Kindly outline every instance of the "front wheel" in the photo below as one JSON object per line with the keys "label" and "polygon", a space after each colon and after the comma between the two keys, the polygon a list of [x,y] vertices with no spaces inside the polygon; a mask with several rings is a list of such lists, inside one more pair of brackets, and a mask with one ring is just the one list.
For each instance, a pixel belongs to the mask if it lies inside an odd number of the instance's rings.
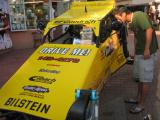
{"label": "front wheel", "polygon": [[98,98],[96,90],[81,90],[77,89],[76,92],[76,99],[72,105],[71,106],[68,112],[66,120],[98,120]]}
{"label": "front wheel", "polygon": [[90,101],[88,104],[87,110],[86,113],[86,120],[98,120],[99,109],[99,105],[98,101]]}

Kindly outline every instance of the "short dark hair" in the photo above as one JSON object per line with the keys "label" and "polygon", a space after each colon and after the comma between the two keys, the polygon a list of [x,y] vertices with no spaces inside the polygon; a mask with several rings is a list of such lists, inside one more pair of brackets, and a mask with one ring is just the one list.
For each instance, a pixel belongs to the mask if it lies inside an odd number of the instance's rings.
{"label": "short dark hair", "polygon": [[126,14],[130,14],[131,12],[127,7],[123,6],[119,6],[115,7],[112,11],[112,14],[116,15],[117,14],[121,15],[121,14],[125,12]]}

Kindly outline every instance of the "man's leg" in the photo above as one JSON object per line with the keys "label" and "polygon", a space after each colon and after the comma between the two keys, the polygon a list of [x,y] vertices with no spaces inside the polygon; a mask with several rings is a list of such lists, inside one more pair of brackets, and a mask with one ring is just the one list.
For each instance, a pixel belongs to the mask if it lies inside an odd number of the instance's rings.
{"label": "man's leg", "polygon": [[145,106],[145,101],[147,96],[149,92],[149,86],[150,88],[149,84],[141,82],[139,82],[138,88],[138,92],[137,96],[138,100],[138,104],[130,109],[129,111],[132,113],[138,113],[143,111]]}
{"label": "man's leg", "polygon": [[141,82],[139,82],[138,85],[137,98],[138,104],[141,100],[142,92],[142,87],[143,83]]}
{"label": "man's leg", "polygon": [[150,88],[150,84],[152,83],[154,74],[154,60],[155,62],[154,58],[155,59],[154,55],[151,55],[151,57],[149,59],[145,60],[142,58],[142,60],[140,60],[140,71],[139,69],[140,73],[140,83],[142,84],[141,87],[141,95],[140,100],[138,105],[142,106],[143,108],[144,106],[145,100],[149,92]]}
{"label": "man's leg", "polygon": [[139,77],[140,71],[139,72],[140,69],[140,62],[139,61],[141,56],[139,55],[135,55],[134,61],[133,72],[133,79],[135,82],[139,82],[139,81],[140,75]]}
{"label": "man's leg", "polygon": [[139,75],[140,81],[138,91],[138,97],[139,101],[138,105],[137,105],[129,110],[131,111],[129,112],[134,113],[138,113],[143,111],[144,110],[144,106],[145,100],[149,92],[150,85],[148,84],[152,82],[153,78],[154,64],[154,60],[152,56],[150,59],[144,60],[143,56],[142,56],[139,62]]}
{"label": "man's leg", "polygon": [[138,105],[144,108],[145,100],[149,92],[150,88],[150,87],[149,83],[141,83],[140,81],[141,86],[140,84],[141,89],[140,87],[141,91],[141,94],[139,98],[139,104]]}
{"label": "man's leg", "polygon": [[[135,55],[134,59],[133,74],[133,80],[137,82],[138,82],[138,86],[137,95],[135,97],[131,98],[128,98],[124,101],[127,103],[132,103],[136,104],[140,101],[142,84],[139,82],[139,70],[140,65],[139,64],[139,60],[141,56],[139,55]],[[136,81],[137,79],[138,81]]]}

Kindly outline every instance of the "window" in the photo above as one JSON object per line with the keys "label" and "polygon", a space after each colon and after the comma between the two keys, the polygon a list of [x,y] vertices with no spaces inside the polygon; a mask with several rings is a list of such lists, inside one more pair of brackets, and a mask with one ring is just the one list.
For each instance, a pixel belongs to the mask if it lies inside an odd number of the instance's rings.
{"label": "window", "polygon": [[23,0],[10,0],[9,3],[9,9],[10,17],[11,31],[19,31],[26,30],[25,14],[24,7],[25,7],[23,3]]}
{"label": "window", "polygon": [[21,31],[29,29],[37,29],[37,24],[40,22],[47,22],[49,19],[49,7],[48,0],[9,0],[9,9],[10,17],[11,31]]}
{"label": "window", "polygon": [[37,23],[41,21],[42,22],[47,22],[49,19],[49,8],[48,1],[46,0],[26,0],[24,1],[25,7],[26,21],[27,29],[36,29],[37,27]]}

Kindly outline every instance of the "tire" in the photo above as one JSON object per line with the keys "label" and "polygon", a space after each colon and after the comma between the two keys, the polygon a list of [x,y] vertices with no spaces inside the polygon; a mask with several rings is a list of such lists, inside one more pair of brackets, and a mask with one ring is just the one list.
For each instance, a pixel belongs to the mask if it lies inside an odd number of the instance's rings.
{"label": "tire", "polygon": [[98,107],[99,109],[98,101],[90,101],[87,108],[86,115],[86,120],[98,120],[98,110],[99,112]]}
{"label": "tire", "polygon": [[2,110],[0,110],[0,120],[48,120],[43,118],[38,117],[23,113],[14,111]]}

